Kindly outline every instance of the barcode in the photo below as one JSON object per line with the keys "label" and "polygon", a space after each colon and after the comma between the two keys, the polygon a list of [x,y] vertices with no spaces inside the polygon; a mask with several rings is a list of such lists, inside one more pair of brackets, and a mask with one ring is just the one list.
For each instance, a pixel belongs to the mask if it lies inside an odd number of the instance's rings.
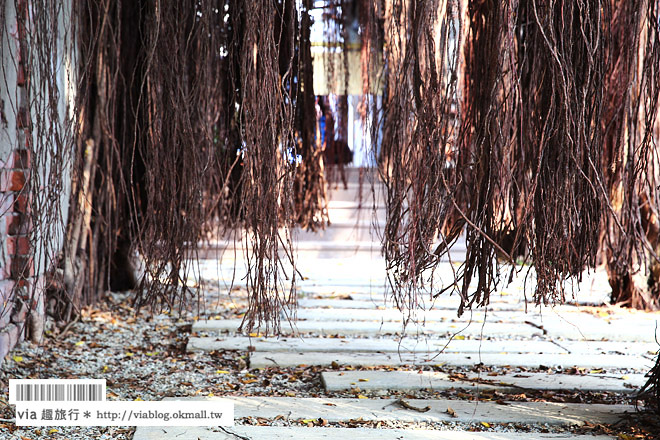
{"label": "barcode", "polygon": [[52,380],[10,380],[10,403],[21,402],[42,402],[59,401],[63,402],[98,401],[105,401],[105,380],[68,380],[54,379]]}

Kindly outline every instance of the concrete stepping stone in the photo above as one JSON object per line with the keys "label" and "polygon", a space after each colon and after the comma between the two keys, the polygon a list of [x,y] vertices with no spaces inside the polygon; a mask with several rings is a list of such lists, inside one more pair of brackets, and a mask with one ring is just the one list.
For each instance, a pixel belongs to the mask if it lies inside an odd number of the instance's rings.
{"label": "concrete stepping stone", "polygon": [[[467,312],[461,317],[457,317],[456,310],[447,308],[415,311],[414,313],[402,312],[394,308],[373,309],[357,308],[298,308],[297,313],[298,320],[319,321],[385,321],[400,322],[405,319],[411,318],[419,322],[443,322],[450,321],[458,323],[481,322],[485,320],[487,324],[504,322],[524,324],[530,322],[545,328],[566,327],[565,333],[569,332],[577,335],[594,327],[617,328],[617,324],[622,325],[626,322],[622,320],[609,323],[588,313],[579,313],[575,312],[562,314],[558,312],[538,313],[530,312],[526,314],[524,310],[492,311],[485,313],[483,309],[478,309],[471,313]],[[636,333],[635,328],[627,333]],[[652,321],[647,323],[648,327],[653,325]],[[626,327],[630,329],[629,321]],[[645,330],[640,329],[640,333]]]}
{"label": "concrete stepping stone", "polygon": [[443,353],[499,353],[503,354],[516,353],[551,353],[564,354],[568,353],[593,354],[639,355],[651,359],[655,354],[657,343],[632,343],[605,341],[563,341],[555,342],[540,340],[492,340],[460,339],[418,338],[405,338],[401,341],[385,338],[374,339],[360,338],[271,338],[235,336],[217,336],[219,337],[189,338],[187,350],[191,352],[200,351],[233,350],[265,352],[338,352],[349,353],[354,352],[435,354],[444,349]]}
{"label": "concrete stepping stone", "polygon": [[596,436],[588,435],[577,435],[570,433],[547,433],[485,432],[387,429],[316,427],[312,428],[300,427],[238,426],[228,427],[224,431],[219,428],[201,427],[137,427],[132,440],[175,440],[186,439],[209,440],[236,440],[240,438],[248,438],[252,440],[269,440],[273,439],[288,440],[297,440],[301,439],[312,440],[339,439],[352,438],[370,440],[489,440],[496,438],[498,440],[535,440],[539,438],[557,440],[605,440],[616,439],[616,437],[601,435]]}
{"label": "concrete stepping stone", "polygon": [[279,352],[255,352],[250,354],[250,368],[279,367],[295,367],[301,365],[330,366],[334,363],[350,366],[370,366],[431,365],[472,366],[480,363],[491,366],[505,366],[533,368],[537,368],[542,365],[548,367],[573,367],[594,369],[598,368],[611,369],[629,369],[647,371],[653,366],[653,361],[640,356],[625,355],[591,354],[522,354],[510,353],[506,354],[496,353],[443,353],[432,356],[425,356],[421,354],[373,353]]}
{"label": "concrete stepping stone", "polygon": [[[235,402],[234,416],[238,419],[245,417],[260,417],[271,419],[281,415],[290,419],[322,418],[332,422],[346,421],[359,418],[368,421],[437,422],[465,422],[512,423],[530,424],[545,423],[552,425],[569,425],[580,424],[586,421],[595,424],[602,423],[606,424],[615,423],[626,413],[635,412],[635,407],[630,405],[570,404],[535,402],[507,402],[506,406],[494,402],[434,399],[411,399],[406,402],[417,408],[431,408],[426,412],[420,412],[407,409],[396,403],[397,399],[343,399],[321,398],[257,397],[240,397],[228,396],[224,397]],[[455,417],[448,413],[448,407],[453,410]]]}
{"label": "concrete stepping stone", "polygon": [[660,347],[656,342],[631,342],[609,341],[578,341],[554,340],[554,344],[559,346],[571,353],[585,353],[589,352],[605,354],[609,353],[614,354],[627,354],[644,355],[652,357],[657,353]]}
{"label": "concrete stepping stone", "polygon": [[189,338],[187,350],[191,352],[200,351],[233,350],[264,352],[326,352],[330,353],[341,352],[406,353],[435,354],[444,348],[444,353],[550,353],[565,354],[569,352],[561,347],[548,341],[538,340],[533,341],[509,340],[464,340],[432,339],[422,338],[418,340],[411,338],[405,338],[401,341],[390,339],[342,338],[254,338],[238,336]]}
{"label": "concrete stepping stone", "polygon": [[[507,323],[487,323],[483,327],[481,323],[473,322],[469,325],[461,323],[445,323],[435,322],[425,326],[409,325],[403,330],[401,322],[359,321],[297,321],[293,329],[283,320],[282,325],[282,334],[314,333],[322,335],[367,335],[400,334],[414,335],[421,334],[450,335],[458,334],[473,337],[487,336],[491,337],[498,336],[515,336],[530,338],[541,331],[533,326]],[[243,320],[237,319],[223,319],[219,320],[201,320],[194,323],[192,327],[192,332],[236,332]]]}
{"label": "concrete stepping stone", "polygon": [[600,392],[634,392],[646,382],[644,374],[621,375],[617,376],[598,374],[576,375],[537,373],[509,374],[490,376],[486,373],[479,375],[475,373],[468,374],[464,380],[445,373],[422,371],[328,371],[321,373],[321,379],[326,391],[333,392],[349,390],[358,386],[361,390],[377,391],[382,390],[407,391],[424,389],[443,390],[454,388],[460,388],[474,390],[493,390],[505,393],[520,393],[523,389],[546,390],[574,390]]}
{"label": "concrete stepping stone", "polygon": [[[650,322],[641,322],[632,327],[622,321],[616,325],[598,322],[573,326],[572,322],[578,322],[573,316],[572,321],[564,320],[552,321],[549,317],[541,321],[530,317],[526,321],[516,323],[506,322],[494,322],[489,320],[484,324],[475,319],[471,322],[451,322],[429,321],[425,325],[409,324],[404,331],[406,335],[424,334],[447,335],[459,334],[468,337],[512,337],[530,338],[534,335],[579,340],[603,340],[653,343],[655,339],[654,324]],[[316,333],[322,335],[357,335],[404,334],[401,322],[374,320],[369,321],[361,320],[347,321],[329,320],[325,321],[313,320],[297,320],[293,329],[284,319],[282,325],[283,334]],[[242,321],[238,319],[227,319],[223,320],[202,320],[193,324],[193,331],[216,332],[236,332]],[[595,322],[590,318],[585,316],[579,320]]]}
{"label": "concrete stepping stone", "polygon": [[[351,294],[352,300],[332,299],[298,299],[298,305],[299,311],[302,309],[360,309],[373,310],[394,309],[393,301],[389,300],[385,300],[383,294],[375,294],[371,297],[359,294]],[[457,316],[457,310],[460,301],[458,299],[450,298],[447,300],[437,300],[433,302],[433,310],[446,310],[451,312],[447,315],[456,318]],[[524,305],[520,305],[517,301],[503,302],[505,301],[490,302],[489,309],[493,310],[524,311]],[[483,311],[478,310],[475,312],[483,314]]]}
{"label": "concrete stepping stone", "polygon": [[[609,323],[600,321],[593,324],[574,324],[580,320],[576,320],[561,322],[561,320],[545,320],[542,324],[545,333],[551,337],[557,337],[573,339],[622,341],[635,341],[649,343],[654,342],[656,338],[655,331],[656,326],[654,322],[644,321],[636,321],[634,326],[628,321],[621,320]],[[536,321],[532,319],[531,322]]]}

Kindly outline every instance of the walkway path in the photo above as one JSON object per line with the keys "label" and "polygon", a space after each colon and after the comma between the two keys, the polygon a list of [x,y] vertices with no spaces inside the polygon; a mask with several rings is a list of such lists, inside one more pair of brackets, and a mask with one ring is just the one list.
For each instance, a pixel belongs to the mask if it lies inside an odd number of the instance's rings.
{"label": "walkway path", "polygon": [[[134,440],[189,438],[211,439],[340,438],[348,436],[367,439],[484,439],[583,438],[576,427],[615,423],[635,409],[630,404],[569,403],[551,397],[569,391],[583,397],[605,393],[622,401],[644,383],[644,374],[651,368],[657,347],[654,332],[658,315],[597,306],[605,302],[608,289],[603,273],[589,274],[577,289],[574,305],[538,308],[524,302],[531,290],[523,272],[512,284],[493,294],[489,307],[456,317],[457,297],[447,296],[422,303],[422,309],[411,317],[396,310],[385,293],[384,267],[368,212],[358,219],[347,191],[335,193],[331,213],[339,220],[321,237],[301,233],[299,268],[305,278],[300,284],[300,298],[296,322],[283,322],[283,333],[279,338],[236,333],[241,319],[201,320],[193,324],[187,348],[190,352],[236,350],[248,356],[248,366],[257,377],[261,369],[314,366],[328,397],[234,397],[236,421],[259,420],[258,426],[235,426],[227,431],[216,428],[138,428]],[[226,257],[222,263],[203,261],[202,273],[218,269],[222,278],[230,279],[234,261]],[[445,262],[435,275],[439,283],[449,280],[456,262]],[[390,421],[410,424],[418,430],[378,429],[378,422]],[[450,393],[449,398],[424,399],[415,392]],[[278,426],[288,420],[309,421],[309,426]],[[461,243],[454,248],[452,256],[460,260]],[[617,438],[591,435],[584,439]],[[340,392],[354,397],[333,398]],[[525,394],[542,398],[525,399]],[[561,433],[564,426],[571,432]]]}

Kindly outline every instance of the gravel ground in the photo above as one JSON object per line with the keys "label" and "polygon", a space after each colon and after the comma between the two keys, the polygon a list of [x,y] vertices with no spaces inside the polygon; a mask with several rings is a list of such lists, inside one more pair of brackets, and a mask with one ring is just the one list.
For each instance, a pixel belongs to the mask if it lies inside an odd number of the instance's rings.
{"label": "gravel ground", "polygon": [[[219,318],[240,317],[245,310],[245,292],[237,289],[229,296],[218,290],[209,289],[203,305],[176,314],[142,312],[136,314],[129,305],[130,299],[126,294],[109,294],[104,305],[83,310],[79,320],[62,331],[51,323],[42,346],[23,342],[0,367],[0,383],[5,403],[8,398],[8,380],[15,378],[74,378],[107,379],[108,400],[159,400],[165,397],[226,395],[257,396],[333,397],[402,398],[436,398],[497,400],[504,397],[508,400],[598,403],[629,403],[630,395],[614,393],[566,393],[532,392],[503,396],[493,393],[474,393],[459,389],[443,392],[424,390],[412,393],[368,392],[356,389],[338,393],[326,393],[321,384],[319,367],[249,369],[247,353],[232,351],[204,353],[186,353],[185,348],[193,320],[207,317],[198,310],[213,310],[213,316]],[[475,431],[570,432],[581,433],[587,432],[616,434],[622,439],[649,438],[650,432],[660,432],[660,426],[653,420],[640,416],[618,426],[585,425],[577,427],[533,426],[514,424],[369,422],[354,420],[343,423],[329,423],[323,420],[293,420],[281,418],[269,420],[253,417],[235,420],[237,424],[288,426],[292,425],[435,429],[465,429]],[[12,423],[13,411],[6,403],[0,414],[0,438],[15,439],[132,439],[133,427],[64,427],[42,428],[17,427]],[[453,374],[474,374],[476,369],[432,367],[437,371]],[[492,369],[482,367],[481,372],[501,373],[521,370]],[[352,368],[336,365],[335,370],[348,370]],[[617,370],[615,374],[625,374],[624,370]]]}

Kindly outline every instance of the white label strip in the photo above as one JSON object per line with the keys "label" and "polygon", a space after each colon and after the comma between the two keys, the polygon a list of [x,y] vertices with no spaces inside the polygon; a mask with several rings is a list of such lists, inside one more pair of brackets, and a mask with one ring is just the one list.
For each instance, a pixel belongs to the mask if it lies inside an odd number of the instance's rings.
{"label": "white label strip", "polygon": [[13,404],[29,402],[70,402],[106,401],[106,379],[9,379],[9,403]]}
{"label": "white label strip", "polygon": [[15,406],[16,426],[233,426],[234,412],[234,402],[226,399],[213,399],[211,400],[159,401],[131,401],[79,402],[38,402],[30,403],[20,402]]}

